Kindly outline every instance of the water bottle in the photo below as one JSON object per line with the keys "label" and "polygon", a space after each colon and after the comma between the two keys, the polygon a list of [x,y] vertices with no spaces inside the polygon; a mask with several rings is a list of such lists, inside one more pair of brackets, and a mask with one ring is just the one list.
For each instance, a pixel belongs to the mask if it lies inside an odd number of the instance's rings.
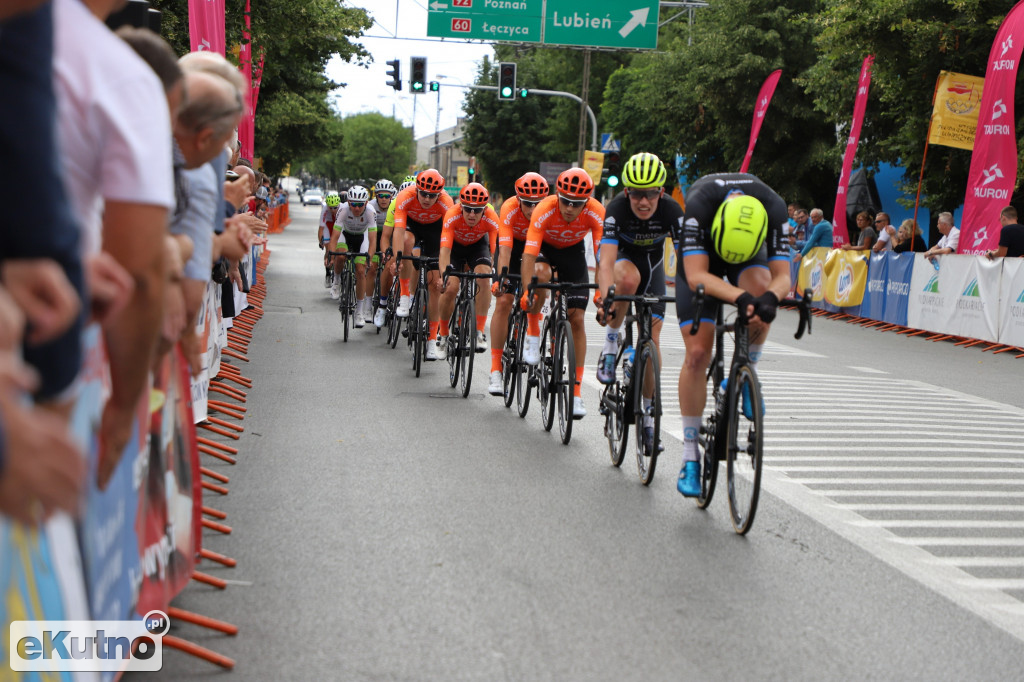
{"label": "water bottle", "polygon": [[727,399],[728,385],[728,379],[722,379],[720,386],[720,390],[715,397],[716,401],[715,410],[720,420],[724,418],[725,407]]}
{"label": "water bottle", "polygon": [[625,381],[627,384],[631,381],[634,356],[635,356],[635,351],[634,347],[630,346],[623,351],[622,361],[623,359],[623,373]]}

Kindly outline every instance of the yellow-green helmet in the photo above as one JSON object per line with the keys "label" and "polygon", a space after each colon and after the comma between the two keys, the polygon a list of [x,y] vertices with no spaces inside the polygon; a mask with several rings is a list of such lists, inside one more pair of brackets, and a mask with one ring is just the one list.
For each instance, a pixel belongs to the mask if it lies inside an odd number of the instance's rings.
{"label": "yellow-green helmet", "polygon": [[625,187],[638,189],[659,188],[664,186],[667,178],[667,172],[663,162],[653,153],[643,152],[632,156],[627,160],[622,173],[622,180]]}
{"label": "yellow-green helmet", "polygon": [[768,218],[766,210],[761,202],[752,196],[740,194],[728,197],[719,207],[711,225],[711,238],[717,252],[724,261],[731,264],[737,264],[749,261],[757,254],[765,240],[768,229]]}
{"label": "yellow-green helmet", "polygon": [[328,207],[338,207],[341,203],[340,199],[340,195],[335,192],[331,192],[325,197],[325,202]]}

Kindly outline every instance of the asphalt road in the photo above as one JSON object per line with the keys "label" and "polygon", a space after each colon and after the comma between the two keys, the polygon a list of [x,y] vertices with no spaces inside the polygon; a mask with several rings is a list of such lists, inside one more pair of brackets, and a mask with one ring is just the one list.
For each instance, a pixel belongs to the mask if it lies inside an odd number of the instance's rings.
{"label": "asphalt road", "polygon": [[[621,469],[611,467],[597,412],[596,333],[592,335],[584,393],[591,414],[575,427],[570,446],[542,430],[535,406],[523,421],[485,392],[489,356],[479,355],[470,399],[457,398],[447,382],[447,363],[426,363],[418,380],[403,346],[391,351],[369,325],[342,343],[337,309],[324,288],[314,230],[317,209],[295,206],[292,226],[272,238],[267,303],[242,373],[253,380],[237,467],[206,458],[202,464],[230,476],[230,496],[207,493],[206,503],[226,511],[232,535],[206,534],[204,544],[239,560],[232,570],[203,563],[201,570],[232,581],[224,592],[194,583],[175,605],[235,623],[241,632],[234,638],[179,624],[173,633],[237,659],[236,680],[907,680],[1017,680],[1024,657],[1024,398],[1019,385],[1024,361],[817,318],[812,336],[794,342],[795,315],[783,312],[760,367],[768,411],[764,491],[754,527],[745,538],[732,533],[724,492],[704,513],[674,491],[681,450],[674,389],[683,345],[669,322],[665,329],[666,449],[651,487],[641,486],[627,458]],[[177,652],[168,652],[161,678],[202,681],[222,675],[215,667]]]}

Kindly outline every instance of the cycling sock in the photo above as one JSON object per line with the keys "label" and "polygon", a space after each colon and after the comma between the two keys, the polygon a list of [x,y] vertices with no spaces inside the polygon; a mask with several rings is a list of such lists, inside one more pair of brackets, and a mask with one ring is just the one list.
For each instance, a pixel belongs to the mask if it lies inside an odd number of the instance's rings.
{"label": "cycling sock", "polygon": [[527,313],[527,319],[528,323],[527,328],[527,335],[532,336],[539,337],[540,333],[540,323],[542,315],[538,313],[539,314]]}
{"label": "cycling sock", "polygon": [[748,353],[751,367],[756,369],[756,367],[762,355],[764,344],[750,344],[748,347]]}
{"label": "cycling sock", "polygon": [[576,379],[574,385],[574,397],[581,397],[581,384],[584,371],[584,366],[576,366]]}
{"label": "cycling sock", "polygon": [[500,348],[491,348],[491,371],[502,371],[502,360],[503,350]]}
{"label": "cycling sock", "polygon": [[439,321],[434,321],[429,323],[429,328],[428,339],[433,340],[436,338],[439,326]]}
{"label": "cycling sock", "polygon": [[699,461],[700,455],[698,445],[698,436],[701,420],[701,416],[682,416],[684,438],[683,449],[683,462],[695,461]]}
{"label": "cycling sock", "polygon": [[483,332],[486,326],[486,322],[487,316],[485,315],[476,315],[476,326],[478,332]]}
{"label": "cycling sock", "polygon": [[333,278],[333,284],[336,285],[340,285],[341,281],[340,273],[335,272]]}
{"label": "cycling sock", "polygon": [[440,328],[440,332],[441,336],[448,336],[450,333],[450,326],[449,321],[445,320],[441,320],[439,324]]}
{"label": "cycling sock", "polygon": [[605,344],[601,354],[615,354],[618,350],[619,334],[621,327],[612,328],[609,324],[606,329],[606,335]]}
{"label": "cycling sock", "polygon": [[411,295],[410,286],[410,279],[406,278],[400,278],[400,290],[402,296],[407,296]]}

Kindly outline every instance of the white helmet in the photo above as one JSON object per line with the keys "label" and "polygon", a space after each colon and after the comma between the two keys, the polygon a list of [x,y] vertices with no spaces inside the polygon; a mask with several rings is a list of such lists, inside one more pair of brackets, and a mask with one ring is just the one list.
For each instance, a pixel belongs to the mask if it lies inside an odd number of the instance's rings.
{"label": "white helmet", "polygon": [[406,181],[401,184],[399,188],[399,192],[403,191],[407,188],[416,184],[415,181]]}
{"label": "white helmet", "polygon": [[397,192],[394,185],[390,180],[386,179],[382,179],[378,180],[374,187],[375,194],[385,192],[393,194]]}
{"label": "white helmet", "polygon": [[366,202],[369,198],[369,194],[366,188],[356,185],[349,188],[347,192],[347,198],[348,202]]}

